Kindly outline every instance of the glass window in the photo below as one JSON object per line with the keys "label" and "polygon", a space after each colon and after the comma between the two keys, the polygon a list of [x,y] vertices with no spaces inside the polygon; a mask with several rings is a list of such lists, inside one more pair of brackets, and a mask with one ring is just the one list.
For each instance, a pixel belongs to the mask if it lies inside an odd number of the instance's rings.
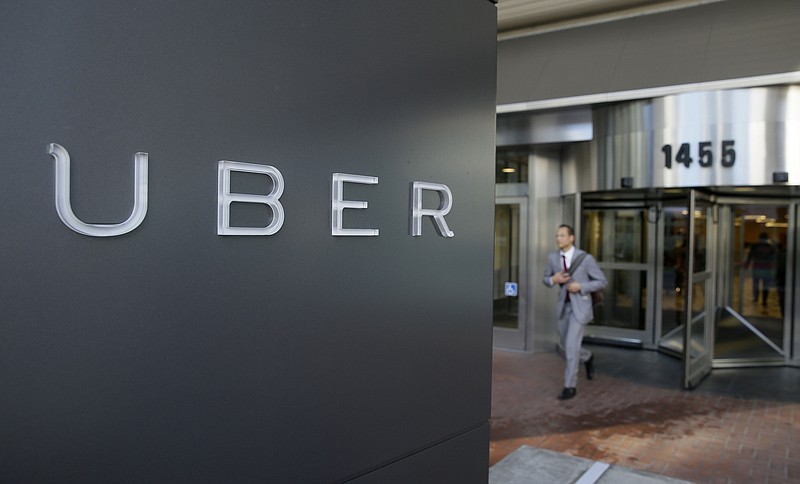
{"label": "glass window", "polygon": [[[494,327],[517,329],[519,322],[519,272],[520,208],[518,204],[500,204],[495,206],[495,236],[494,259]],[[517,283],[517,295],[506,290],[506,283]]]}
{"label": "glass window", "polygon": [[701,318],[691,324],[691,358],[698,358],[707,352],[707,339],[705,331],[705,325],[703,319],[705,318]]}
{"label": "glass window", "polygon": [[694,282],[692,288],[692,319],[696,318],[705,312],[706,304],[705,291],[706,281]]}
{"label": "glass window", "polygon": [[685,323],[685,297],[688,287],[687,271],[688,267],[688,210],[683,207],[665,207],[663,211],[664,221],[664,245],[662,282],[663,280],[662,305],[662,336],[666,335]]}
{"label": "glass window", "polygon": [[605,269],[604,271],[609,283],[604,290],[605,297],[603,304],[594,309],[595,321],[604,326],[637,330],[645,330],[646,296],[646,271],[641,270],[617,270]]}
{"label": "glass window", "polygon": [[695,239],[694,252],[694,273],[701,273],[707,271],[707,235],[708,213],[708,207],[700,206],[695,209],[694,216]]}
{"label": "glass window", "polygon": [[642,207],[633,209],[587,209],[583,211],[583,235],[582,248],[592,254],[598,262],[614,262],[647,263],[647,245],[646,212]]}
{"label": "glass window", "polygon": [[528,165],[529,151],[510,151],[502,150],[497,152],[496,157],[496,183],[500,184],[511,183],[528,183]]}
{"label": "glass window", "polygon": [[[647,262],[647,233],[646,212],[644,208],[590,208],[583,210],[582,241],[581,248],[593,255],[608,279],[608,284],[604,290],[605,298],[604,304],[595,309],[595,320],[598,325],[609,327],[643,331],[646,325],[646,270],[640,265]],[[636,264],[640,267],[614,268],[608,266],[617,263]]]}

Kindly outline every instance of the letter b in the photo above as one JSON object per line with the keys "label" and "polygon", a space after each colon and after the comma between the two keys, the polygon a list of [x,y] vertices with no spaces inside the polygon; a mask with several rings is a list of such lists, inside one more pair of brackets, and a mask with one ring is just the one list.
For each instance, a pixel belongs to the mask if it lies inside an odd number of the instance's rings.
{"label": "letter b", "polygon": [[[279,170],[272,166],[221,160],[218,165],[218,235],[273,235],[281,229],[284,221],[284,211],[279,199],[284,189],[284,180]],[[273,215],[271,222],[265,227],[230,227],[230,206],[232,202],[265,204],[269,207]],[[230,184],[232,171],[261,174],[269,176],[273,184],[271,192],[267,196],[262,195],[231,193]]]}

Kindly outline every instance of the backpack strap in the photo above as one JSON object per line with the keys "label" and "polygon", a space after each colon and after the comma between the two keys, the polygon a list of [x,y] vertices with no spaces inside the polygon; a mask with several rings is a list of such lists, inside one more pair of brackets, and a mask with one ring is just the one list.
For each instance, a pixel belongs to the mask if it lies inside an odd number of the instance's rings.
{"label": "backpack strap", "polygon": [[573,260],[571,265],[569,269],[568,268],[568,273],[571,277],[575,271],[588,253],[584,252],[579,255]]}

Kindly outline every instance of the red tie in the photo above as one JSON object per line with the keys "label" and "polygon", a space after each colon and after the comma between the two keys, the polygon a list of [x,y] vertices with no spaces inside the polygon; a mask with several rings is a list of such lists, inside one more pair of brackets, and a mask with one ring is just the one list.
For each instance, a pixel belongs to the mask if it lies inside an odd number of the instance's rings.
{"label": "red tie", "polygon": [[[562,261],[564,269],[564,272],[568,272],[568,270],[566,262],[566,258],[564,254],[562,254]],[[565,294],[565,301],[568,302],[569,302],[569,292],[568,290]]]}

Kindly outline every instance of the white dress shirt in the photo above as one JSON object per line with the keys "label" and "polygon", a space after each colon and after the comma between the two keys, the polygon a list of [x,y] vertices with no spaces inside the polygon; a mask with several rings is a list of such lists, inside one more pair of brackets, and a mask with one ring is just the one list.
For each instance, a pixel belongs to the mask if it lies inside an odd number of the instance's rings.
{"label": "white dress shirt", "polygon": [[562,257],[563,257],[562,261],[564,261],[565,259],[567,269],[568,268],[570,268],[572,264],[573,257],[575,252],[575,247],[574,245],[570,247],[570,249],[565,252],[561,252]]}
{"label": "white dress shirt", "polygon": [[[571,267],[572,261],[575,251],[575,247],[574,245],[570,247],[570,249],[565,252],[561,251],[559,254],[565,258],[561,260],[563,265],[564,260],[566,263],[567,268]],[[553,285],[555,284],[554,277],[555,276],[551,276],[550,280]],[[564,271],[562,266],[561,268],[560,272]]]}

